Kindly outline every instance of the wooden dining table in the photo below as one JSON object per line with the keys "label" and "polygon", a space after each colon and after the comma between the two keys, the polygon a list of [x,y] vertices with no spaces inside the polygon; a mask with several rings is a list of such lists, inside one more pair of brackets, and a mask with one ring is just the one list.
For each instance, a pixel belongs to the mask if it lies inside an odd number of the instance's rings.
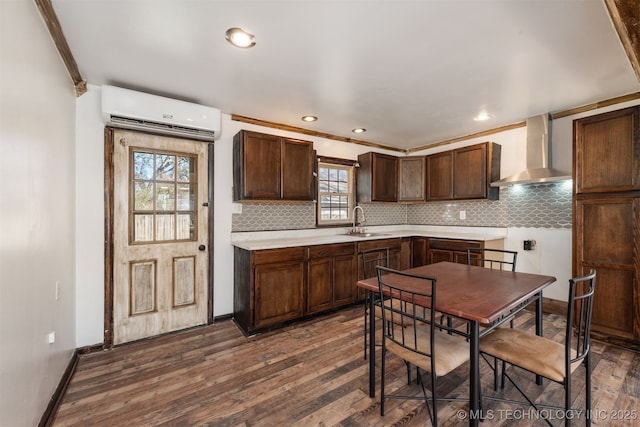
{"label": "wooden dining table", "polygon": [[[502,324],[530,304],[535,303],[536,335],[542,335],[542,289],[556,281],[555,277],[536,274],[498,270],[449,262],[439,262],[403,271],[410,273],[436,277],[436,300],[434,309],[442,314],[463,320],[468,323],[468,334],[470,357],[470,376],[469,387],[470,411],[468,415],[469,425],[476,426],[482,416],[480,409],[479,339]],[[370,396],[375,398],[375,321],[374,298],[367,298],[370,302],[369,312],[369,380]],[[417,290],[415,281],[402,276],[389,276],[387,281],[408,291]],[[378,278],[373,278],[358,281],[357,286],[369,292],[379,293]],[[536,381],[541,385],[541,378],[537,377]]]}

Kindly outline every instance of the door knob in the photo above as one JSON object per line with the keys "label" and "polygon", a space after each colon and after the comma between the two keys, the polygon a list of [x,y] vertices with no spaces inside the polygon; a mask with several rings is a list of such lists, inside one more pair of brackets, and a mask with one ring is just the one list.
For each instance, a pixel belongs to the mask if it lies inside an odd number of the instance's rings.
{"label": "door knob", "polygon": [[205,251],[206,250],[206,246],[205,245],[201,245],[197,248],[201,251]]}

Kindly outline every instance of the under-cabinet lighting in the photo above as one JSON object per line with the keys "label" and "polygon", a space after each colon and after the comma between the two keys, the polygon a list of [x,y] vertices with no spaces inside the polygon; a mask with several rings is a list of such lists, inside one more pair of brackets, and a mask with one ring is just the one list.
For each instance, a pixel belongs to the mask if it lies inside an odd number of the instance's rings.
{"label": "under-cabinet lighting", "polygon": [[314,122],[318,120],[318,117],[310,115],[305,115],[304,117],[303,115],[301,119],[306,122]]}
{"label": "under-cabinet lighting", "polygon": [[356,128],[352,130],[353,133],[360,134],[366,132],[366,129],[362,128]]}

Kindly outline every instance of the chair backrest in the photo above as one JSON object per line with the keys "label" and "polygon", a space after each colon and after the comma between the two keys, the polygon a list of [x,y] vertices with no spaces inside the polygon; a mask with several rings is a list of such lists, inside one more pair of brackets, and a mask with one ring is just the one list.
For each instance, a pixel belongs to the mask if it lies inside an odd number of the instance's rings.
{"label": "chair backrest", "polygon": [[[588,275],[581,277],[569,279],[569,294],[566,331],[565,340],[565,357],[567,372],[570,372],[570,366],[579,360],[584,359],[590,350],[590,339],[591,317],[592,313],[596,271],[593,268]],[[575,350],[575,356],[572,358],[571,349]],[[572,339],[575,335],[575,345],[572,346]]]}
{"label": "chair backrest", "polygon": [[389,267],[389,248],[379,248],[377,249],[373,249],[361,252],[362,260],[362,271],[363,275],[362,279],[366,279],[378,276],[376,268],[379,266],[384,267]]}
{"label": "chair backrest", "polygon": [[518,253],[514,251],[495,249],[483,248],[485,249],[475,248],[467,248],[467,264],[479,266],[487,268],[511,271],[515,271],[516,267],[517,255]]}
{"label": "chair backrest", "polygon": [[[378,266],[377,270],[379,289],[380,294],[384,302],[381,306],[383,323],[382,332],[385,340],[390,340],[408,350],[431,358],[432,372],[435,372],[435,360],[433,356],[434,348],[435,310],[426,309],[425,306],[434,307],[436,299],[436,278],[427,276],[412,274]],[[393,325],[414,325],[411,327],[390,327],[389,323]],[[410,284],[411,291],[402,288]],[[428,339],[424,339],[426,335],[420,332],[430,333]],[[425,328],[422,332],[419,328]]]}

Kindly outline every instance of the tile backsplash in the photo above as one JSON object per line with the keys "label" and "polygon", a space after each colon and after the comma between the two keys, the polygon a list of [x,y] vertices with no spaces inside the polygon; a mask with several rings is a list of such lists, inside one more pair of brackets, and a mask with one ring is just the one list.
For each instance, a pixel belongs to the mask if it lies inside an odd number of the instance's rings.
{"label": "tile backsplash", "polygon": [[[366,226],[407,224],[506,227],[559,228],[572,228],[572,188],[569,182],[504,187],[500,188],[500,200],[493,201],[483,200],[474,200],[435,202],[416,204],[371,203],[362,205],[366,218]],[[315,228],[315,203],[254,202],[243,204],[243,213],[232,215],[232,232],[304,229]],[[465,219],[460,219],[460,211],[465,211]]]}

